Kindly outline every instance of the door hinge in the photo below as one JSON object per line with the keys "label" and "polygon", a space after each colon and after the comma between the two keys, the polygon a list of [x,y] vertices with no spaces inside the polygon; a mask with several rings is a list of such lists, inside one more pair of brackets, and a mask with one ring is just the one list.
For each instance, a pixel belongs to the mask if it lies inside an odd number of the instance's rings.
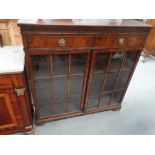
{"label": "door hinge", "polygon": [[23,96],[25,91],[25,88],[15,88],[15,93],[16,91],[17,96]]}

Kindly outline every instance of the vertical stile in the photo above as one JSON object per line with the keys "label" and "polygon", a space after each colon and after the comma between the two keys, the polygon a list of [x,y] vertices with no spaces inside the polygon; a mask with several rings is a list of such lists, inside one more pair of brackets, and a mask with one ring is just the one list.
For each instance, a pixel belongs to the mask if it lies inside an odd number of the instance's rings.
{"label": "vertical stile", "polygon": [[109,103],[109,105],[113,96],[114,91],[116,87],[117,83],[118,82],[121,71],[126,57],[126,53],[124,51],[124,55],[122,59],[121,65],[119,69],[115,83],[113,89],[112,88],[112,93],[110,97]]}
{"label": "vertical stile", "polygon": [[69,54],[68,66],[68,70],[67,83],[67,107],[66,111],[69,112],[70,110],[70,82],[71,76],[70,78],[71,70],[71,54]]}
{"label": "vertical stile", "polygon": [[54,98],[55,100],[54,93],[54,77],[53,79],[54,74],[53,69],[54,71],[53,62],[53,58],[51,54],[50,57],[50,64],[51,78],[51,100],[52,108],[52,112],[55,113],[55,101]]}
{"label": "vertical stile", "polygon": [[91,57],[91,63],[89,68],[89,72],[90,72],[88,75],[88,79],[87,84],[88,82],[85,95],[85,104],[83,108],[84,111],[88,110],[87,109],[89,97],[91,90],[90,86],[92,81],[93,74],[95,66],[96,58],[96,53],[94,52],[92,52]]}
{"label": "vertical stile", "polygon": [[97,107],[99,107],[101,98],[102,98],[103,91],[105,86],[106,81],[108,72],[110,67],[112,57],[112,53],[111,52],[110,57],[108,63],[107,69],[106,70],[105,77],[104,77],[101,90],[98,102]]}
{"label": "vertical stile", "polygon": [[40,117],[40,112],[38,104],[38,98],[36,92],[36,82],[33,77],[34,77],[32,67],[32,57],[30,57],[30,56],[27,52],[25,55],[26,67],[30,69],[28,70],[27,70],[30,77],[30,80],[29,78],[31,85],[33,98],[34,102],[35,110],[35,116],[38,120]]}
{"label": "vertical stile", "polygon": [[81,96],[80,109],[82,110],[84,107],[84,102],[86,91],[86,86],[87,80],[89,69],[89,65],[91,57],[91,54],[89,53],[87,53],[87,56],[85,65],[84,78],[83,83]]}

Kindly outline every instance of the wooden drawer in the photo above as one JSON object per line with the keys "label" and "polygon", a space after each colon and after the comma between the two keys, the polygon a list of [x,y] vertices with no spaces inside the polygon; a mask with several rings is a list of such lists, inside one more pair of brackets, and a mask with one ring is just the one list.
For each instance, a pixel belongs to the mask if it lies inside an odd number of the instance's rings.
{"label": "wooden drawer", "polygon": [[92,43],[92,37],[88,36],[32,36],[28,37],[28,47],[31,48],[69,48],[76,47],[74,48],[87,47],[91,47]]}
{"label": "wooden drawer", "polygon": [[112,36],[108,36],[96,37],[95,44],[96,47],[104,47],[108,46],[113,47],[130,47],[139,46],[143,46],[144,42],[145,42],[146,36],[142,36],[130,35],[126,36],[128,35],[116,35]]}

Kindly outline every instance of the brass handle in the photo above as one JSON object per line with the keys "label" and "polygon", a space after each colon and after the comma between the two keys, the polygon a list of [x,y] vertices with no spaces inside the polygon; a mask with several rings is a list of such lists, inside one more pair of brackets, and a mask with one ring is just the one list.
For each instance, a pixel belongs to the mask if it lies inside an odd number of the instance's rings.
{"label": "brass handle", "polygon": [[25,88],[15,88],[15,93],[16,91],[17,96],[23,96],[25,91]]}
{"label": "brass handle", "polygon": [[122,37],[123,38],[119,38],[118,41],[120,45],[123,45],[125,41],[126,40]]}
{"label": "brass handle", "polygon": [[65,39],[59,39],[58,42],[59,46],[63,47],[64,45],[65,47],[66,43]]}

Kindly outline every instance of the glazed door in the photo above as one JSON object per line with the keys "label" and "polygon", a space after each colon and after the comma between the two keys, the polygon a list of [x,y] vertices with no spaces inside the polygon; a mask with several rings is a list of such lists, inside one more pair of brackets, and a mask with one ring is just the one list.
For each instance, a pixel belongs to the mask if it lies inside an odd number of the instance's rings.
{"label": "glazed door", "polygon": [[122,51],[116,50],[110,49],[112,50],[99,50],[93,51],[93,52],[89,76],[87,91],[86,96],[86,103],[84,108],[89,111],[90,110],[95,109],[104,108],[108,106],[112,106],[119,105],[121,102],[124,94],[127,88],[128,83],[129,79],[130,78],[138,60],[141,52],[135,51]]}
{"label": "glazed door", "polygon": [[90,51],[81,51],[75,50],[77,51],[53,51],[48,54],[37,54],[37,52],[34,52],[35,55],[32,54],[29,59],[30,59],[31,77],[33,97],[35,102],[36,114],[37,119],[45,118],[50,117],[57,117],[63,115],[67,115],[71,113],[81,112],[83,106],[85,89],[86,89],[86,84],[90,59]]}

